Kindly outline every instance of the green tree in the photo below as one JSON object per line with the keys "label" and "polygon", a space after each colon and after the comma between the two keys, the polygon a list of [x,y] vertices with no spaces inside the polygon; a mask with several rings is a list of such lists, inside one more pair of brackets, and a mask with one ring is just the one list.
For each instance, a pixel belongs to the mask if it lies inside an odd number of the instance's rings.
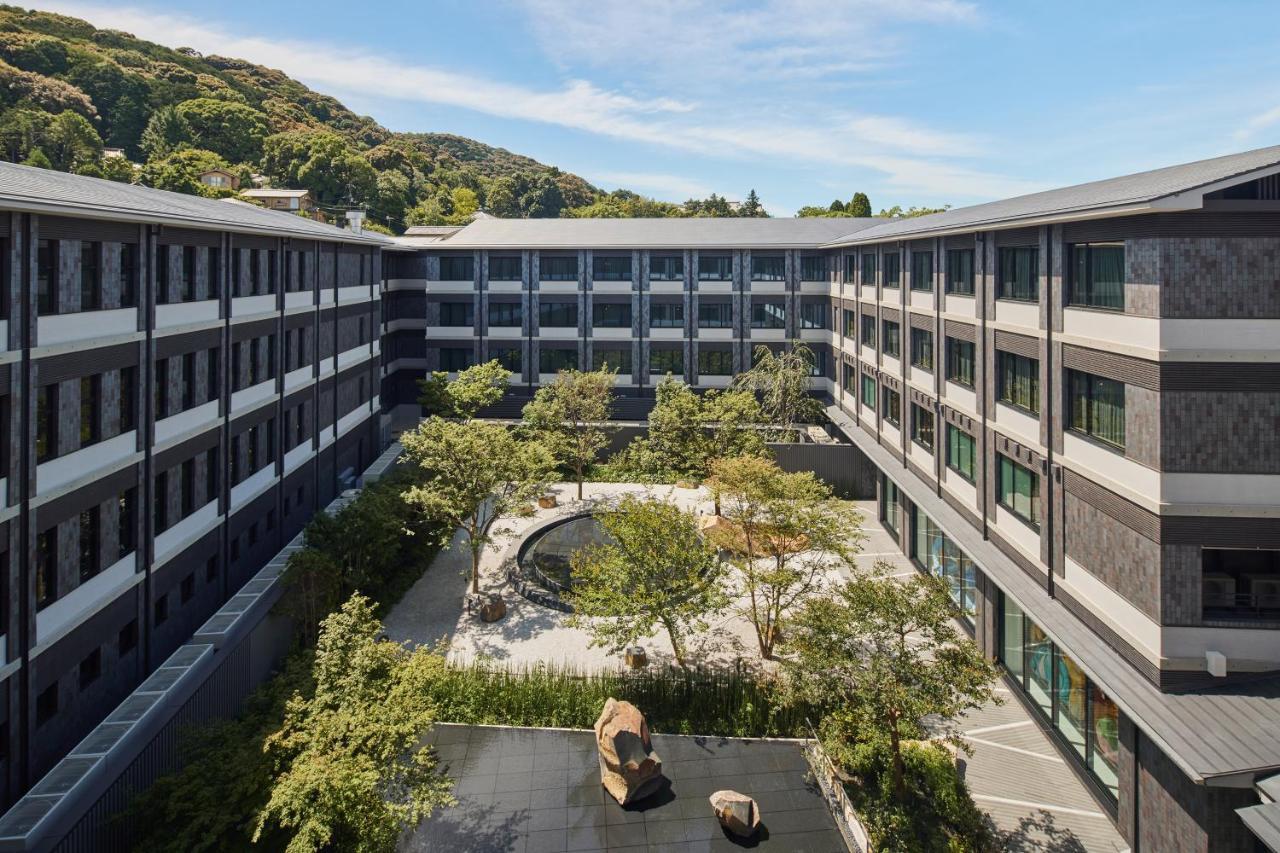
{"label": "green tree", "polygon": [[450,224],[466,225],[479,208],[479,203],[477,195],[473,189],[466,187],[456,187],[451,191],[452,211],[449,217]]}
{"label": "green tree", "polygon": [[184,116],[173,106],[164,106],[154,112],[142,132],[139,145],[149,159],[161,159],[182,147],[191,145],[194,138],[192,128]]}
{"label": "green tree", "polygon": [[846,205],[841,199],[834,199],[831,203],[828,209],[830,213],[846,213]]}
{"label": "green tree", "polygon": [[792,612],[822,588],[824,576],[836,567],[853,567],[853,557],[862,542],[861,517],[852,504],[834,499],[831,488],[809,472],[786,473],[771,460],[750,456],[713,461],[710,485],[718,507],[730,526],[720,534],[724,548],[734,555],[748,601],[746,614],[754,628],[761,657],[772,660],[777,642]]}
{"label": "green tree", "polygon": [[316,547],[307,547],[290,555],[281,579],[284,591],[280,601],[280,610],[291,618],[300,644],[306,649],[317,643],[320,622],[339,605],[343,589],[342,566],[326,552]]}
{"label": "green tree", "polygon": [[36,168],[53,169],[53,164],[41,148],[37,147],[31,150],[26,158],[21,164]]}
{"label": "green tree", "polygon": [[216,152],[231,162],[256,162],[261,158],[263,141],[269,132],[266,116],[258,110],[241,103],[208,97],[188,100],[177,105],[176,111],[190,126],[195,146]]}
{"label": "green tree", "polygon": [[495,404],[500,401],[508,388],[511,373],[496,360],[471,366],[460,372],[451,383],[446,372],[437,371],[418,381],[421,392],[418,401],[425,409],[427,414],[456,419],[471,420],[479,410]]}
{"label": "green tree", "polygon": [[376,174],[374,199],[369,212],[372,218],[386,223],[394,229],[398,230],[402,228],[411,198],[410,181],[405,175],[398,171],[388,170]]}
{"label": "green tree", "polygon": [[940,578],[916,574],[901,584],[887,575],[893,567],[881,562],[874,573],[859,574],[820,597],[810,598],[790,620],[782,667],[794,691],[812,701],[835,709],[823,723],[823,741],[835,759],[848,764],[856,744],[874,740],[886,744],[891,756],[892,789],[900,804],[906,800],[902,742],[924,736],[922,720],[930,718],[930,735],[936,739],[941,728],[945,738],[963,749],[963,744],[953,727],[960,714],[997,699],[992,689],[999,672],[974,643],[957,632],[950,593]]}
{"label": "green tree", "polygon": [[482,550],[496,536],[495,523],[540,494],[548,483],[555,463],[551,454],[538,443],[518,440],[505,426],[474,421],[455,422],[432,416],[401,437],[406,461],[419,469],[424,481],[403,492],[405,500],[422,509],[425,515],[443,526],[441,544],[445,544],[456,528],[464,532],[471,555],[471,584],[473,592],[479,592],[479,567]]}
{"label": "green tree", "polygon": [[515,177],[507,175],[497,178],[491,183],[486,192],[487,212],[496,217],[505,218],[519,218],[522,214],[519,199],[520,188]]}
{"label": "green tree", "polygon": [[226,161],[216,153],[202,149],[182,148],[162,158],[149,160],[138,173],[138,182],[146,186],[193,195],[213,195],[216,191],[200,182],[199,177],[202,173],[211,169],[225,169],[230,167]]}
{"label": "green tree", "polygon": [[573,472],[577,486],[577,499],[582,500],[585,472],[607,445],[614,428],[609,425],[613,401],[616,371],[603,368],[597,371],[564,370],[559,372],[554,381],[539,388],[534,397],[522,410],[523,427],[546,446],[557,460]]}
{"label": "green tree", "polygon": [[0,117],[0,144],[3,148],[3,158],[11,162],[22,162],[29,156],[33,149],[39,148],[43,143],[46,131],[52,117],[44,111],[19,107],[5,111]]}
{"label": "green tree", "polygon": [[266,740],[265,749],[278,767],[268,802],[259,815],[253,841],[275,826],[291,833],[288,853],[337,850],[377,853],[394,850],[399,834],[453,801],[450,779],[437,771],[435,753],[419,746],[435,719],[428,689],[441,677],[445,661],[422,646],[411,651],[382,637],[383,629],[369,600],[356,594],[322,623],[314,661],[315,686],[312,695],[296,694],[287,702],[283,726]]}
{"label": "green tree", "polygon": [[723,571],[718,556],[698,532],[698,515],[668,502],[625,495],[614,508],[595,516],[612,541],[601,545],[593,545],[575,552],[571,559],[574,582],[567,598],[576,610],[568,622],[592,634],[592,644],[604,647],[614,654],[661,628],[669,638],[677,664],[687,666],[687,642],[690,634],[707,629],[707,617],[729,603],[721,582]]}
{"label": "green tree", "polygon": [[423,200],[406,212],[405,217],[405,226],[424,225],[443,225],[448,224],[448,219],[442,208],[439,200],[434,197]]}
{"label": "green tree", "polygon": [[88,164],[94,163],[101,157],[103,146],[102,140],[90,122],[80,114],[67,110],[55,116],[46,128],[43,147],[55,169],[67,172],[74,171]]}
{"label": "green tree", "polygon": [[872,213],[871,203],[867,194],[860,192],[855,192],[846,210],[850,216],[862,218],[871,217]]}
{"label": "green tree", "polygon": [[750,370],[737,374],[731,386],[736,390],[748,391],[759,395],[764,422],[784,429],[783,438],[791,440],[790,428],[799,423],[811,422],[819,418],[822,410],[821,403],[809,394],[813,367],[815,360],[812,350],[805,344],[795,340],[788,351],[776,354],[765,345],[758,345],[753,353],[754,363]]}
{"label": "green tree", "polygon": [[376,201],[378,176],[374,167],[341,137],[331,132],[292,131],[269,136],[263,142],[262,171],[277,185],[310,190],[318,202],[323,205],[354,204]]}
{"label": "green tree", "polygon": [[950,209],[950,205],[936,208],[917,206],[904,209],[899,205],[895,205],[888,209],[883,209],[875,216],[883,218],[913,218],[943,212]]}
{"label": "green tree", "polygon": [[132,183],[137,174],[133,164],[126,157],[105,157],[100,160],[99,166],[100,176],[106,179],[123,183]]}
{"label": "green tree", "polygon": [[747,198],[737,212],[739,216],[746,217],[767,217],[768,213],[764,209],[754,188],[749,191]]}

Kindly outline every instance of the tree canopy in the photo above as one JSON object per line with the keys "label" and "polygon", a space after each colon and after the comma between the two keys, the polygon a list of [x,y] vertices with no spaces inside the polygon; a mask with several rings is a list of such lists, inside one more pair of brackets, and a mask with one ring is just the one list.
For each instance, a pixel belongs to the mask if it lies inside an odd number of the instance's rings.
{"label": "tree canopy", "polygon": [[545,446],[559,462],[573,472],[577,486],[577,497],[582,499],[586,471],[608,444],[610,436],[617,429],[609,424],[613,402],[616,371],[603,368],[596,371],[563,370],[558,373],[553,381],[540,387],[522,412],[522,425],[525,432]]}
{"label": "tree canopy", "polygon": [[429,415],[470,420],[481,409],[499,402],[507,389],[511,373],[496,360],[491,361],[469,367],[459,372],[454,380],[450,381],[447,372],[436,371],[419,381],[421,393],[418,401]]}

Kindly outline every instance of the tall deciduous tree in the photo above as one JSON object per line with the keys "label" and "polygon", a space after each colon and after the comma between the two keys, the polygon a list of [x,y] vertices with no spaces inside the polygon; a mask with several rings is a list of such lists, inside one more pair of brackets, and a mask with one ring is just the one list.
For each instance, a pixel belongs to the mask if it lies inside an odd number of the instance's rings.
{"label": "tall deciduous tree", "polygon": [[574,582],[567,596],[576,609],[569,623],[584,628],[593,636],[593,645],[603,646],[615,654],[659,628],[666,632],[678,665],[687,666],[687,639],[692,633],[705,629],[707,616],[727,606],[727,598],[721,582],[723,571],[718,557],[699,533],[697,515],[668,502],[627,495],[612,509],[596,516],[613,542],[580,549],[571,559]]}
{"label": "tall deciduous tree", "polygon": [[269,800],[259,816],[254,841],[276,825],[291,833],[288,853],[337,850],[377,853],[393,850],[401,832],[452,801],[450,780],[437,771],[434,754],[417,746],[435,720],[428,687],[439,678],[445,662],[424,647],[409,650],[384,638],[370,601],[357,594],[323,622],[315,654],[313,695],[295,694],[288,702],[282,728],[266,740],[265,749],[278,765]]}
{"label": "tall deciduous tree", "polygon": [[455,422],[432,416],[401,438],[407,461],[419,468],[425,481],[404,491],[404,499],[421,508],[428,517],[444,525],[443,545],[458,527],[464,532],[471,555],[471,584],[473,592],[479,592],[479,563],[484,548],[496,534],[495,523],[538,495],[548,484],[555,460],[541,443],[519,440],[503,425],[474,422]]}
{"label": "tall deciduous tree", "polygon": [[421,392],[418,402],[425,407],[428,415],[438,415],[442,417],[469,420],[481,409],[499,402],[507,389],[511,373],[496,360],[471,366],[460,372],[453,381],[449,381],[447,372],[436,371],[419,381]]}
{"label": "tall deciduous tree", "polygon": [[763,419],[770,424],[785,428],[817,419],[821,413],[821,403],[809,394],[815,358],[811,348],[796,340],[787,351],[776,354],[765,345],[757,346],[753,354],[754,363],[751,368],[735,377],[731,387],[759,394]]}
{"label": "tall deciduous tree", "polygon": [[597,371],[564,370],[559,372],[553,382],[540,388],[522,412],[524,427],[550,450],[556,459],[574,472],[578,498],[582,500],[585,472],[607,445],[614,428],[608,424],[614,397],[614,383],[616,372],[603,368]]}
{"label": "tall deciduous tree", "polygon": [[762,658],[772,659],[781,632],[793,611],[822,589],[824,577],[834,566],[850,567],[863,537],[860,531],[861,516],[850,503],[834,499],[831,488],[809,472],[785,473],[772,460],[745,456],[713,461],[710,486],[720,511],[729,524],[713,535],[728,552],[734,554],[748,602],[745,613],[753,626]]}
{"label": "tall deciduous tree", "polygon": [[957,631],[949,591],[938,578],[917,574],[902,584],[887,576],[892,567],[881,562],[874,573],[861,574],[821,596],[810,599],[791,619],[783,662],[790,684],[804,697],[837,710],[823,723],[824,741],[838,760],[848,755],[854,743],[880,740],[889,746],[894,790],[900,803],[906,799],[902,741],[923,736],[922,719],[930,717],[930,729],[942,728],[944,737],[963,747],[952,726],[959,714],[996,699],[992,688],[998,673],[974,643]]}

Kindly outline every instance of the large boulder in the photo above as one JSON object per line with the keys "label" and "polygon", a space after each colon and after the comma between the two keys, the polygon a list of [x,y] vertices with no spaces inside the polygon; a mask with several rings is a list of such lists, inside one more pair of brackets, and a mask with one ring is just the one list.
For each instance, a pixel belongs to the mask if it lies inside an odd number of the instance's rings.
{"label": "large boulder", "polygon": [[641,712],[631,703],[609,698],[594,726],[597,742],[602,783],[606,790],[619,804],[624,806],[642,799],[656,792],[664,782],[661,770],[661,759],[653,749],[647,724]]}
{"label": "large boulder", "polygon": [[748,838],[756,833],[760,824],[760,815],[758,805],[751,797],[732,790],[719,790],[710,795],[709,800],[715,814],[722,827],[731,834],[743,838]]}

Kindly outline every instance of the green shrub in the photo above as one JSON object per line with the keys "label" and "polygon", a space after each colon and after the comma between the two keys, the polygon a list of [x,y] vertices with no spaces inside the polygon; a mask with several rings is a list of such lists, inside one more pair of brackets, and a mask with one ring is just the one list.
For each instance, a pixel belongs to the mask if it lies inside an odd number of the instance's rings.
{"label": "green shrub", "polygon": [[906,802],[895,801],[888,744],[874,741],[859,743],[846,752],[845,770],[855,779],[844,786],[869,833],[873,848],[877,850],[910,850],[925,853],[958,853],[962,851],[985,851],[995,849],[995,839],[984,816],[973,801],[965,783],[959,776],[951,753],[939,744],[906,746],[903,753],[907,794]]}

